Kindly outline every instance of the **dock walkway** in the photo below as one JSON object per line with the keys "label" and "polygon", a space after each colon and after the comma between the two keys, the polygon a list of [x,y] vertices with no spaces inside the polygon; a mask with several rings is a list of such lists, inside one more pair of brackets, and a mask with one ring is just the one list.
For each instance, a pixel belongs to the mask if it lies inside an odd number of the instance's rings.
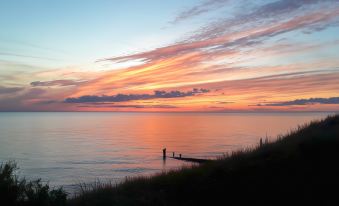
{"label": "dock walkway", "polygon": [[209,162],[214,160],[207,159],[193,158],[192,158],[176,157],[170,157],[170,158],[183,161],[198,163],[204,163]]}

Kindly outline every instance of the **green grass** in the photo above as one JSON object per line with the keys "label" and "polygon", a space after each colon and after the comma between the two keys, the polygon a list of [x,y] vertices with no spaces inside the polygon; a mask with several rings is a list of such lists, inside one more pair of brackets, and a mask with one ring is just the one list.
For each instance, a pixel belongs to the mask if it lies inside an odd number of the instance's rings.
{"label": "green grass", "polygon": [[211,162],[161,174],[134,178],[127,178],[122,184],[100,183],[92,185],[82,185],[78,195],[67,200],[67,205],[74,206],[98,205],[102,206],[109,205],[209,205],[313,205],[339,205],[338,191],[339,187],[339,115],[329,117],[321,121],[312,122],[297,129],[284,136],[279,137],[277,141],[265,144],[260,147],[246,149],[241,151],[237,151]]}

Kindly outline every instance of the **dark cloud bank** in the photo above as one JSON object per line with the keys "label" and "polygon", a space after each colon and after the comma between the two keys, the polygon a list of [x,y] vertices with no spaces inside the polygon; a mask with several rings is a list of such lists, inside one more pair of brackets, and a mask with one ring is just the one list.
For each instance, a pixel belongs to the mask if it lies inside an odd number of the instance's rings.
{"label": "dark cloud bank", "polygon": [[81,105],[77,107],[85,107],[94,108],[92,107],[101,108],[137,108],[135,109],[144,108],[158,108],[162,109],[178,108],[178,107],[171,105],[109,105],[103,104],[105,105]]}
{"label": "dark cloud bank", "polygon": [[318,104],[339,104],[339,97],[332,97],[328,98],[318,98],[302,99],[298,99],[291,101],[282,102],[265,104],[259,104],[256,106],[286,106],[301,105]]}
{"label": "dark cloud bank", "polygon": [[184,92],[178,91],[168,91],[170,92],[162,91],[154,91],[154,94],[119,94],[111,96],[102,95],[104,96],[89,95],[73,98],[69,98],[65,99],[64,103],[83,103],[104,102],[123,102],[135,100],[145,100],[163,98],[177,98],[190,96],[194,96],[197,94],[206,93],[210,91],[206,89],[196,89],[196,88],[191,91]]}

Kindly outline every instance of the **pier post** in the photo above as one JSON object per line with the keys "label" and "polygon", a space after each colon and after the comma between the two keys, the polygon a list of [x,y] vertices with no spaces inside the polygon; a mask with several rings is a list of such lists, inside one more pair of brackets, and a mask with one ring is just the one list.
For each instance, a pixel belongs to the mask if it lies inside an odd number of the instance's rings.
{"label": "pier post", "polygon": [[166,148],[164,148],[163,151],[163,159],[166,159]]}
{"label": "pier post", "polygon": [[173,157],[175,157],[175,152],[173,152]]}
{"label": "pier post", "polygon": [[182,157],[182,155],[180,153],[179,156],[180,160]]}

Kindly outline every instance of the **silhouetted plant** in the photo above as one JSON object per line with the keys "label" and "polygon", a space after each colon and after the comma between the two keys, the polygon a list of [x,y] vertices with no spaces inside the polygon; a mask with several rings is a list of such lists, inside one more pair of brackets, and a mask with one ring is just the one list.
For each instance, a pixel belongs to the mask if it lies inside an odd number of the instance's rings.
{"label": "silhouetted plant", "polygon": [[24,179],[19,179],[15,174],[15,172],[18,168],[15,162],[9,161],[0,165],[0,205],[13,206],[11,205],[26,206],[61,206],[66,205],[66,201],[67,195],[62,188],[54,189],[50,190],[49,184],[43,184],[40,179],[32,181],[27,181],[23,178]]}
{"label": "silhouetted plant", "polygon": [[14,205],[19,201],[23,199],[23,192],[24,188],[23,184],[24,180],[20,181],[18,179],[14,174],[14,170],[15,171],[17,167],[15,163],[13,162],[8,162],[5,164],[1,164],[0,169],[0,195],[2,202],[6,205]]}

